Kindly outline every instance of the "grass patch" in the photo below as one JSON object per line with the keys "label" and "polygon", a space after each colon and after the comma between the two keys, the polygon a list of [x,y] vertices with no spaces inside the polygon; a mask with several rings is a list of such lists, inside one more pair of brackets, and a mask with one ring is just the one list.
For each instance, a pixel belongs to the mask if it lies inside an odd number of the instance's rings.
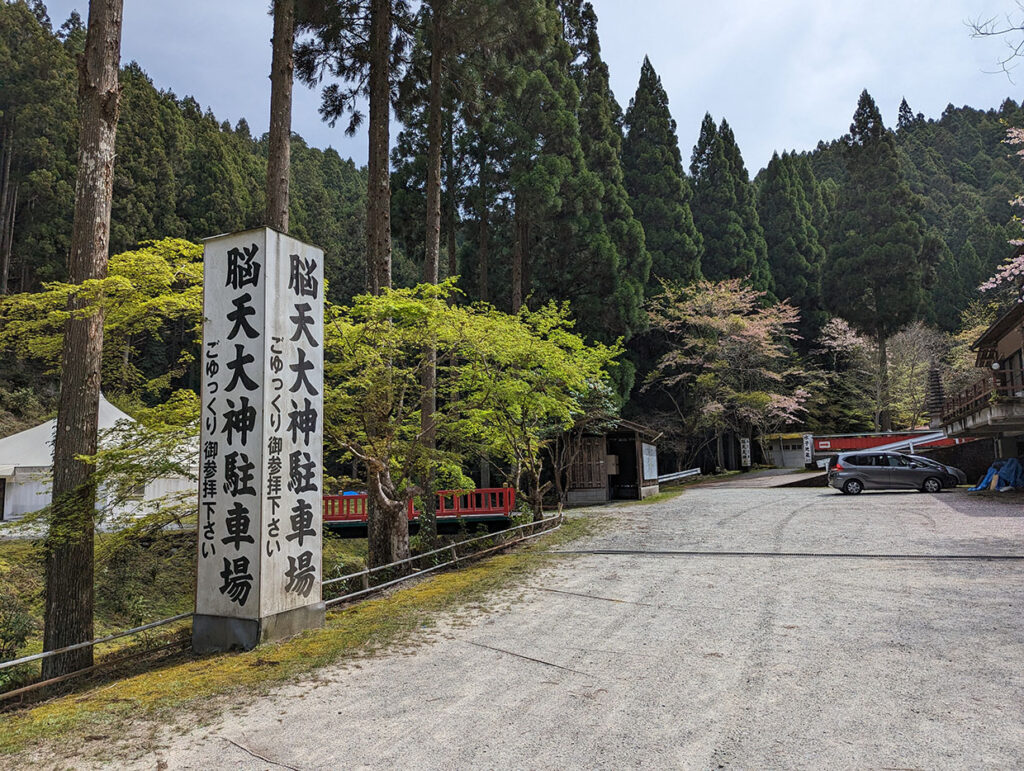
{"label": "grass patch", "polygon": [[683,479],[669,487],[665,487],[656,494],[639,501],[622,501],[612,502],[619,506],[637,506],[664,502],[678,497],[690,487],[701,484],[718,481],[736,476],[744,472],[736,470],[713,475],[701,475]]}
{"label": "grass patch", "polygon": [[640,501],[636,500],[615,502],[617,506],[629,507],[660,503],[677,498],[685,492],[688,485],[680,484],[660,491],[656,494],[648,497]]}
{"label": "grass patch", "polygon": [[[194,608],[195,578],[195,533],[164,532],[156,537],[121,541],[111,550],[109,535],[99,534],[96,540],[97,555],[106,555],[106,559],[98,559],[95,574],[95,633],[98,637],[190,611]],[[18,646],[17,656],[41,652],[44,611],[44,565],[42,542],[22,539],[0,539],[0,594],[29,615],[32,629],[27,639]],[[327,535],[324,540],[323,567],[326,578],[361,570],[365,565],[366,539],[343,539]],[[162,645],[168,638],[167,629],[144,633],[143,637],[123,638],[97,647],[97,656],[110,654],[128,647]],[[11,689],[30,682],[38,674],[39,664],[32,664],[12,675],[0,673],[0,691]],[[4,631],[0,614],[0,645]]]}
{"label": "grass patch", "polygon": [[0,754],[15,753],[43,743],[75,744],[83,735],[111,731],[128,719],[168,719],[175,711],[202,704],[204,719],[230,703],[228,697],[212,703],[213,697],[225,697],[286,682],[328,664],[368,655],[410,640],[414,634],[434,624],[437,614],[475,603],[557,557],[544,550],[593,533],[598,525],[592,516],[567,518],[561,529],[522,549],[490,558],[457,571],[435,575],[386,596],[328,613],[326,626],[283,642],[264,645],[250,652],[202,656],[182,654],[154,670],[2,716],[3,729],[0,733]]}

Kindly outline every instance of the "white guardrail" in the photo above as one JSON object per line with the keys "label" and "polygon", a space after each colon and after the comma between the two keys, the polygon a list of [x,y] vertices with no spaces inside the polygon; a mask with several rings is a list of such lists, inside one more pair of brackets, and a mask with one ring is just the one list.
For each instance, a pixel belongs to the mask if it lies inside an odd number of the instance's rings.
{"label": "white guardrail", "polygon": [[687,470],[659,476],[658,479],[658,484],[664,484],[695,476],[699,476],[701,473],[700,467]]}
{"label": "white guardrail", "polygon": [[[838,451],[834,454],[844,453],[861,452],[867,454],[874,452],[892,452],[907,451],[913,455],[916,446],[930,443],[945,438],[945,433],[940,431],[935,433],[918,435],[886,444],[857,450]],[[829,458],[817,460],[816,465],[821,469],[827,468]]]}

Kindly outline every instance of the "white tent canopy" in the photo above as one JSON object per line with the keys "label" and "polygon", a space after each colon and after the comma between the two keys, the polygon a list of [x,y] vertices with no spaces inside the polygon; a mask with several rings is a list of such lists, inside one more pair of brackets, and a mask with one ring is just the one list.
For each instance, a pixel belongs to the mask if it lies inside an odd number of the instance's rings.
{"label": "white tent canopy", "polygon": [[[53,444],[57,421],[54,419],[0,440],[0,520],[19,518],[23,514],[39,510],[49,504],[51,496],[50,483],[53,460]],[[155,500],[165,495],[190,490],[194,483],[184,477],[152,480],[141,490],[140,498],[146,501]],[[101,394],[98,415],[98,429],[100,433],[113,428],[121,421],[134,422],[132,418],[111,404]]]}
{"label": "white tent canopy", "polygon": [[[0,476],[10,476],[15,468],[49,468],[53,461],[53,444],[56,427],[56,418],[0,440]],[[99,406],[98,428],[100,432],[114,427],[117,422],[123,420],[132,421],[130,416],[113,406],[101,394]]]}

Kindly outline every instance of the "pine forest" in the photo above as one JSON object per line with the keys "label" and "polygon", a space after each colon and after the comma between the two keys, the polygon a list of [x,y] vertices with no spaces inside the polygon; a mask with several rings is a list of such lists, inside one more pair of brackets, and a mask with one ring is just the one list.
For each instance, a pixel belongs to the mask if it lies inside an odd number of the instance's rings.
{"label": "pine forest", "polygon": [[[581,0],[530,0],[513,4],[438,0],[416,8],[394,2],[387,100],[401,127],[367,168],[290,135],[289,233],[324,249],[328,301],[343,316],[383,285],[423,298],[423,285],[441,282],[448,304],[509,314],[554,313],[564,330],[609,353],[604,409],[663,431],[664,459],[678,466],[715,464],[707,441],[726,432],[748,437],[783,430],[842,432],[925,426],[928,372],[937,371],[948,392],[973,377],[968,346],[1014,296],[978,288],[1016,254],[1019,229],[1011,202],[1024,190],[1024,163],[1007,143],[1007,129],[1024,124],[1024,108],[1010,98],[996,107],[948,106],[938,118],[925,118],[904,101],[895,116],[884,115],[866,90],[850,108],[850,133],[821,140],[811,152],[778,151],[763,169],[749,168],[726,116],[704,115],[694,148],[680,147],[677,123],[654,62],[644,58],[633,94],[613,95],[592,5]],[[232,126],[190,97],[163,90],[135,61],[122,66],[109,247],[111,257],[103,368],[104,393],[140,410],[158,409],[198,390],[197,292],[201,282],[201,238],[264,224],[269,137],[253,135],[244,118]],[[40,1],[6,0],[0,6],[0,431],[9,434],[51,414],[56,407],[59,334],[67,300],[78,130],[75,61],[85,46],[85,26],[76,13],[58,25]],[[365,120],[358,101],[370,92],[371,56],[357,43],[370,21],[372,3],[344,19],[339,6],[298,3],[295,76],[321,90],[323,119],[354,128]],[[346,453],[338,445],[333,470],[340,475]]]}

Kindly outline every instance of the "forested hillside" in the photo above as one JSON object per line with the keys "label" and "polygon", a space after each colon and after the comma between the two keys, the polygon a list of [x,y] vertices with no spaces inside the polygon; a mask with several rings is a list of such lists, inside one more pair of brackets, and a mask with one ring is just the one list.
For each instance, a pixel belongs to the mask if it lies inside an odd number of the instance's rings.
{"label": "forested hillside", "polygon": [[[8,226],[0,247],[0,294],[37,290],[43,281],[64,279],[71,232],[77,144],[75,57],[84,45],[84,27],[76,14],[53,31],[41,3],[4,2],[0,12],[0,220]],[[122,91],[111,231],[111,253],[126,251],[145,240],[172,237],[194,240],[260,224],[265,204],[266,137],[253,137],[244,118],[233,128],[188,96],[179,97],[154,85],[139,64],[133,62],[121,70]],[[293,139],[292,233],[322,246],[330,256],[328,276],[336,297],[349,297],[366,284],[362,261],[366,174],[334,151],[309,148],[299,136]]]}
{"label": "forested hillside", "polygon": [[[1024,125],[1024,108],[1009,98],[997,109],[983,110],[949,105],[938,119],[927,119],[913,112],[905,100],[900,106],[895,133],[901,168],[912,190],[920,196],[921,211],[928,226],[940,233],[945,247],[937,260],[935,286],[921,314],[925,320],[949,331],[957,328],[961,312],[978,297],[977,288],[1014,250],[1006,242],[1017,234],[1010,202],[1024,191],[1024,165],[1005,143],[1007,128]],[[819,143],[817,150],[806,154],[818,179],[835,190],[847,180],[841,154],[842,140]]]}
{"label": "forested hillside", "polygon": [[[679,147],[677,123],[654,64],[644,58],[635,93],[615,99],[601,54],[597,17],[589,3],[578,0],[535,0],[498,7],[452,35],[450,84],[443,90],[440,277],[458,275],[463,298],[510,311],[566,300],[578,331],[595,342],[625,341],[629,360],[616,370],[616,385],[634,414],[683,413],[715,406],[690,387],[678,399],[657,385],[658,362],[673,349],[672,334],[652,311],[666,283],[741,281],[758,299],[740,315],[787,300],[798,312],[784,335],[790,355],[789,396],[799,380],[807,407],[786,412],[790,420],[832,430],[864,428],[887,414],[891,405],[871,407],[870,385],[859,390],[844,411],[813,395],[855,365],[885,380],[886,341],[918,321],[947,334],[959,330],[982,282],[1013,252],[1007,241],[1017,233],[1009,201],[1024,190],[1024,164],[1003,142],[1008,127],[1024,125],[1024,109],[1008,98],[997,110],[949,106],[938,119],[927,119],[903,103],[897,116],[882,116],[866,91],[852,111],[851,134],[822,141],[813,152],[781,152],[753,176],[726,116],[704,116],[695,148]],[[0,14],[0,294],[33,293],[64,276],[70,237],[76,148],[75,57],[85,42],[80,18],[52,25],[41,1],[3,0]],[[127,252],[145,240],[202,237],[262,224],[268,137],[253,137],[244,118],[232,127],[189,97],[161,90],[134,61],[123,68],[110,253]],[[367,172],[334,151],[314,148],[292,135],[291,234],[325,248],[329,299],[344,304],[367,288],[366,245]],[[431,36],[412,17],[394,33],[408,55],[394,75],[392,106],[403,127],[390,149],[395,286],[421,282],[425,246],[427,113]],[[297,75],[316,84],[340,42],[327,40],[330,23],[310,17],[296,55]],[[180,360],[181,338],[172,344],[157,336],[123,354],[151,380],[164,362]],[[346,92],[330,84],[324,88],[324,116],[339,120],[352,108]],[[885,232],[861,233],[873,207],[888,219]],[[920,419],[920,409],[895,409],[905,422]],[[5,341],[3,355],[14,357],[20,345]],[[715,428],[698,420],[683,433]],[[196,383],[186,372],[175,384]]]}

